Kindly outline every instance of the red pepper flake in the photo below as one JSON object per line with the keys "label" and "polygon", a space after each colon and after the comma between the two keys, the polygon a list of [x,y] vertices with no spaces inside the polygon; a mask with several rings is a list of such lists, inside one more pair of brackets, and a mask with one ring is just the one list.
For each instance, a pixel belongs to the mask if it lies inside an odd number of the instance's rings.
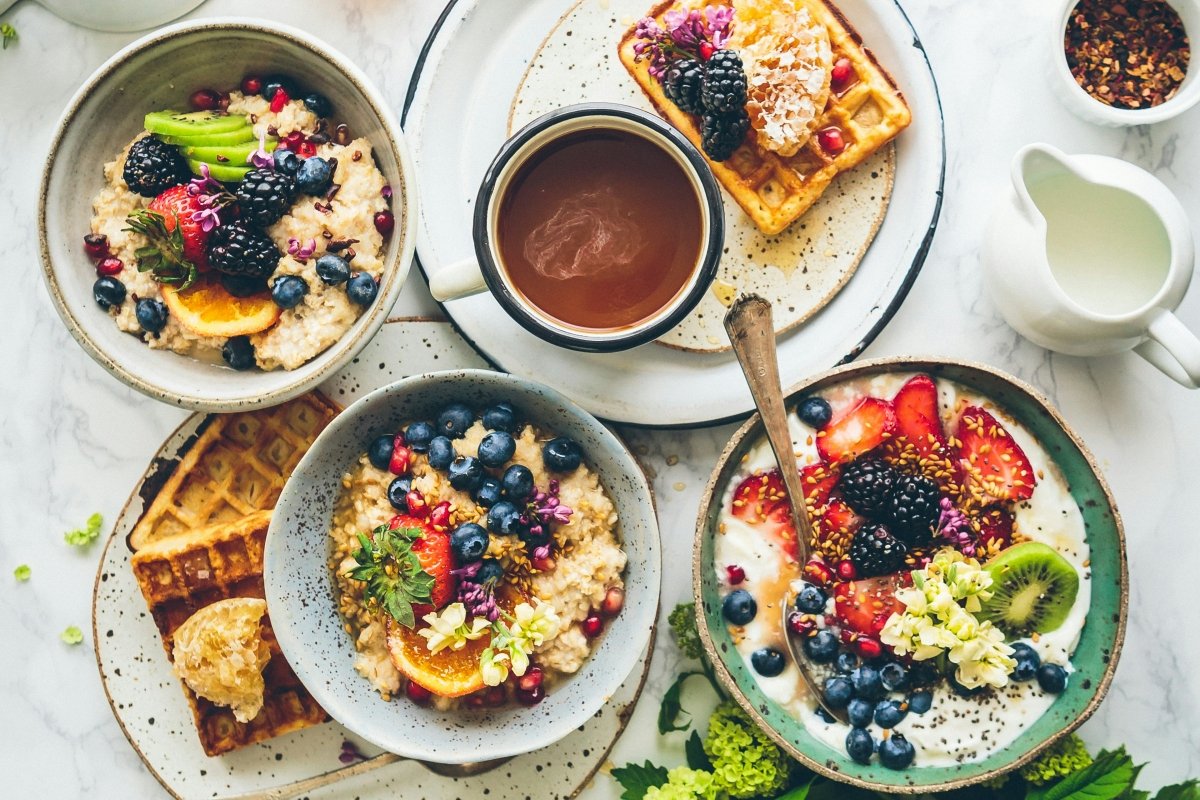
{"label": "red pepper flake", "polygon": [[1165,0],[1126,0],[1114,3],[1109,0],[1081,0],[1071,12],[1065,33],[1064,48],[1068,66],[1078,85],[1099,102],[1120,109],[1134,109],[1154,107],[1172,98],[1184,80],[1190,59],[1190,42],[1179,14]]}

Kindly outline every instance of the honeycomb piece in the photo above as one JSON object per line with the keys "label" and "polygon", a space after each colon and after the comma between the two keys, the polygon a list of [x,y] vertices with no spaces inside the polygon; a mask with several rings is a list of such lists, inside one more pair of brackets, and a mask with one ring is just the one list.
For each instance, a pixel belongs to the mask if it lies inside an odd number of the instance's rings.
{"label": "honeycomb piece", "polygon": [[203,607],[188,618],[175,632],[173,638],[173,663],[178,676],[198,695],[217,705],[228,707],[239,722],[245,723],[255,718],[263,707],[265,686],[263,671],[271,657],[271,649],[263,640],[261,633],[261,620],[267,608],[264,600],[256,598],[234,598],[219,600]]}

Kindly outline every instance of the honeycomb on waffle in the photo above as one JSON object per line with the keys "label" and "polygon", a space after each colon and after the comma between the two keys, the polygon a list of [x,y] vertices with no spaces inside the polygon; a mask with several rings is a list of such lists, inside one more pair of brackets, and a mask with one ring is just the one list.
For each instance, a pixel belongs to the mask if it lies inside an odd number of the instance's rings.
{"label": "honeycomb on waffle", "polygon": [[[131,560],[133,572],[158,628],[168,657],[172,658],[175,631],[196,611],[220,600],[238,597],[264,598],[262,570],[264,545],[271,516],[270,510],[256,512],[233,522],[223,523],[154,541],[135,552]],[[253,743],[324,722],[328,716],[300,682],[285,659],[271,629],[269,613],[263,620],[262,638],[272,652],[263,674],[265,687],[263,708],[247,723],[238,722],[230,708],[215,705],[180,683],[190,706],[204,752],[212,757]]]}
{"label": "honeycomb on waffle", "polygon": [[208,425],[173,471],[128,537],[129,548],[135,551],[153,542],[217,523],[236,520],[256,511],[273,508],[288,477],[318,434],[332,419],[339,409],[315,391],[272,408],[210,417]]}
{"label": "honeycomb on waffle", "polygon": [[[831,92],[828,101],[813,130],[818,131],[792,157],[784,158],[759,146],[752,135],[725,162],[708,161],[716,177],[762,232],[770,236],[781,232],[811,208],[838,174],[863,162],[911,123],[911,112],[891,77],[876,61],[853,28],[833,5],[823,0],[797,0],[828,31],[834,63],[843,57],[849,59],[856,78],[841,92]],[[682,111],[665,96],[661,84],[649,74],[648,63],[635,61],[636,28],[630,28],[619,44],[619,59],[660,114],[687,136],[699,148],[702,143],[697,118]],[[820,132],[837,128],[846,146],[836,154],[827,153],[820,145]],[[675,0],[665,0],[648,13],[663,25],[663,16],[676,4]]]}

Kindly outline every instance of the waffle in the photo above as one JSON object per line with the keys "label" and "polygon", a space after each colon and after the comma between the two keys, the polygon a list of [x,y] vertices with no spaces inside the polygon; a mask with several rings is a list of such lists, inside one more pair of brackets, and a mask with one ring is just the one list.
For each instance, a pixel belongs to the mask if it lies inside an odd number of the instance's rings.
{"label": "waffle", "polygon": [[[272,513],[260,510],[239,520],[162,538],[147,544],[132,555],[131,566],[162,638],[169,659],[173,656],[173,632],[197,610],[221,599],[237,597],[264,597],[262,570],[263,549]],[[265,691],[263,708],[249,723],[238,722],[229,708],[215,705],[194,693],[182,683],[204,751],[211,757],[269,738],[324,722],[328,717],[296,677],[284,657],[274,637],[268,616],[263,619],[263,638],[272,651],[264,672]]]}
{"label": "waffle", "polygon": [[273,508],[288,477],[317,435],[332,419],[339,409],[315,391],[273,408],[210,417],[206,427],[162,486],[127,539],[130,549],[136,551],[151,543],[214,524],[236,520],[257,511]]}
{"label": "waffle", "polygon": [[[709,162],[714,174],[763,234],[774,235],[784,230],[814,204],[837,175],[859,165],[911,123],[911,114],[896,84],[863,44],[858,34],[835,7],[824,0],[798,0],[828,31],[835,62],[844,56],[850,60],[858,79],[841,94],[831,93],[825,109],[814,128],[817,132],[833,127],[841,130],[846,147],[834,157],[822,150],[815,135],[792,157],[784,158],[759,146],[752,135],[726,162]],[[660,114],[687,136],[699,148],[702,143],[697,118],[682,111],[665,96],[661,84],[649,74],[647,61],[636,62],[633,47],[637,40],[632,27],[618,45],[620,60]],[[662,24],[663,15],[676,4],[675,0],[665,0],[648,13]]]}

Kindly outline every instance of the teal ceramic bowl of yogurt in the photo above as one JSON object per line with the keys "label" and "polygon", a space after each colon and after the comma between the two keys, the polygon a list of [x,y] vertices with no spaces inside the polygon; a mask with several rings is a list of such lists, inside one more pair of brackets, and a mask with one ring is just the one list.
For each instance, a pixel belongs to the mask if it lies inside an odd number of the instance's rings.
{"label": "teal ceramic bowl of yogurt", "polygon": [[[738,430],[714,469],[698,519],[694,555],[694,587],[701,638],[720,679],[733,698],[794,758],[819,773],[872,790],[915,793],[963,788],[1015,769],[1079,726],[1099,706],[1112,680],[1126,624],[1128,579],[1122,524],[1110,491],[1091,454],[1048,401],[1028,385],[984,365],[936,359],[885,359],[856,363],[817,376],[786,391],[794,449],[814,522],[816,563],[799,563],[778,484],[769,478],[777,465],[757,415]],[[826,698],[850,704],[852,723],[831,720],[818,706],[787,651],[789,636],[810,660]],[[1003,597],[1017,580],[1006,565],[1018,551],[1025,558],[1021,580],[1050,581],[1052,590],[1028,592],[1023,602]],[[1047,574],[1030,566],[1031,542],[1046,546]],[[955,598],[953,613],[920,598],[940,596],[942,588]],[[982,605],[970,599],[964,575],[986,587]],[[807,585],[817,588],[803,608],[795,594]],[[956,584],[939,565],[954,561]],[[876,497],[863,497],[863,485],[879,486]],[[798,412],[808,397],[824,401]]]}

